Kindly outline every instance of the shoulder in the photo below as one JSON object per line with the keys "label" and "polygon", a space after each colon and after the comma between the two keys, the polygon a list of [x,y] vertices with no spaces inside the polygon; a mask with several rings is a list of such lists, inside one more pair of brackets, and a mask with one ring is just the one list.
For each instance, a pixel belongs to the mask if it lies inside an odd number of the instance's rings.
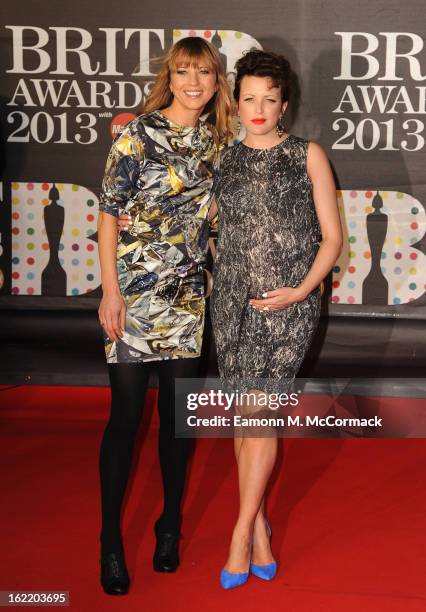
{"label": "shoulder", "polygon": [[312,141],[307,141],[307,164],[309,169],[314,168],[317,166],[323,166],[325,163],[328,164],[328,158],[326,153],[323,147],[319,143]]}
{"label": "shoulder", "polygon": [[238,143],[224,146],[221,151],[221,162],[225,161],[229,163],[237,159],[238,159],[240,153],[243,145],[239,141]]}
{"label": "shoulder", "polygon": [[120,134],[117,135],[113,143],[113,148],[123,155],[143,155],[144,149],[144,145],[146,134],[146,115],[140,115],[125,125]]}

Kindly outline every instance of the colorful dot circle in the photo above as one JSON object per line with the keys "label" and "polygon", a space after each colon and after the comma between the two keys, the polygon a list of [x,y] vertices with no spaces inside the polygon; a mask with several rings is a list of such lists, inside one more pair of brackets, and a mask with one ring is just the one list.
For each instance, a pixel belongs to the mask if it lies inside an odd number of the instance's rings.
{"label": "colorful dot circle", "polygon": [[26,245],[28,250],[33,250],[34,248],[34,243],[27,243],[27,245]]}
{"label": "colorful dot circle", "polygon": [[73,288],[71,292],[72,295],[77,295],[79,294],[79,290],[77,288]]}
{"label": "colorful dot circle", "polygon": [[27,278],[30,280],[32,280],[34,277],[34,273],[30,272],[27,274]]}
{"label": "colorful dot circle", "polygon": [[395,304],[399,304],[401,303],[401,299],[397,297],[396,296],[393,300],[394,305]]}
{"label": "colorful dot circle", "polygon": [[73,259],[72,261],[72,265],[77,266],[79,264],[79,260],[77,259]]}
{"label": "colorful dot circle", "polygon": [[92,252],[94,249],[94,245],[92,244],[88,244],[87,247],[87,251]]}
{"label": "colorful dot circle", "polygon": [[29,265],[33,265],[35,261],[34,258],[30,257],[28,258],[27,259],[27,264]]}
{"label": "colorful dot circle", "polygon": [[94,261],[93,259],[87,259],[86,263],[87,263],[88,266],[93,266],[95,262]]}
{"label": "colorful dot circle", "polygon": [[351,191],[350,193],[350,197],[352,198],[356,198],[358,194],[357,195],[357,191]]}
{"label": "colorful dot circle", "polygon": [[12,264],[16,265],[19,264],[20,260],[18,257],[13,257],[12,260]]}
{"label": "colorful dot circle", "polygon": [[34,184],[30,182],[31,183],[27,183],[27,190],[32,191],[34,188]]}
{"label": "colorful dot circle", "polygon": [[89,222],[93,222],[95,218],[93,214],[89,214],[87,215],[87,219]]}
{"label": "colorful dot circle", "polygon": [[349,304],[353,304],[355,301],[355,300],[354,296],[348,296],[347,301]]}
{"label": "colorful dot circle", "polygon": [[72,235],[76,237],[77,236],[78,236],[80,232],[79,232],[78,228],[73,228],[71,234],[72,232]]}
{"label": "colorful dot circle", "polygon": [[27,288],[27,292],[29,295],[33,295],[34,293],[34,288],[30,287]]}
{"label": "colorful dot circle", "polygon": [[415,206],[411,208],[411,213],[414,215],[418,214],[419,211],[418,207]]}
{"label": "colorful dot circle", "polygon": [[394,269],[394,273],[398,275],[402,273],[402,269],[399,267],[395,267]]}
{"label": "colorful dot circle", "polygon": [[351,274],[356,272],[356,267],[354,266],[349,266],[348,268],[348,272],[351,273]]}
{"label": "colorful dot circle", "polygon": [[92,274],[87,274],[86,279],[89,281],[93,281],[94,279],[94,275]]}
{"label": "colorful dot circle", "polygon": [[86,203],[88,205],[86,206],[93,207],[95,203],[93,199],[88,199]]}
{"label": "colorful dot circle", "polygon": [[72,250],[74,251],[78,251],[79,249],[79,245],[76,243],[75,242],[72,246]]}
{"label": "colorful dot circle", "polygon": [[338,303],[340,300],[339,296],[332,296],[331,301],[334,303]]}
{"label": "colorful dot circle", "polygon": [[370,259],[371,257],[371,253],[370,251],[366,251],[363,253],[363,257],[366,259]]}
{"label": "colorful dot circle", "polygon": [[49,250],[49,244],[47,243],[43,243],[42,245],[42,249],[46,251]]}
{"label": "colorful dot circle", "polygon": [[34,229],[32,228],[28,228],[27,230],[27,234],[29,235],[33,235],[34,233]]}
{"label": "colorful dot circle", "polygon": [[355,287],[355,282],[353,281],[349,281],[347,285],[349,289],[350,287],[351,289]]}
{"label": "colorful dot circle", "polygon": [[410,253],[410,259],[415,260],[416,260],[418,256],[417,253]]}
{"label": "colorful dot circle", "polygon": [[72,191],[76,191],[75,192],[79,190],[79,185],[73,184],[72,187]]}
{"label": "colorful dot circle", "polygon": [[334,280],[332,284],[333,288],[338,288],[340,286],[340,282],[336,280],[335,282]]}
{"label": "colorful dot circle", "polygon": [[333,268],[333,272],[335,273],[339,273],[341,269],[340,266],[334,266]]}
{"label": "colorful dot circle", "polygon": [[210,30],[204,31],[204,34],[203,34],[205,38],[209,38],[213,35],[212,34]]}
{"label": "colorful dot circle", "polygon": [[410,283],[409,285],[409,289],[411,290],[415,290],[417,288],[417,284],[415,283]]}
{"label": "colorful dot circle", "polygon": [[409,270],[409,274],[411,275],[415,275],[417,273],[417,269],[415,267],[411,267]]}
{"label": "colorful dot circle", "polygon": [[350,236],[349,238],[349,242],[352,244],[356,242],[356,237],[354,236]]}
{"label": "colorful dot circle", "polygon": [[396,252],[394,255],[395,259],[399,259],[398,260],[402,258],[402,253],[400,252]]}

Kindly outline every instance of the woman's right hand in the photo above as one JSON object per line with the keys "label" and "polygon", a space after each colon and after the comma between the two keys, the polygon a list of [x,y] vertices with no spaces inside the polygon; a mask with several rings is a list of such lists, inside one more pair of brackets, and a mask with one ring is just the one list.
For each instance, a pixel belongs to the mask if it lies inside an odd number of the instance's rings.
{"label": "woman's right hand", "polygon": [[123,336],[123,332],[125,328],[126,306],[125,302],[122,296],[119,292],[107,293],[104,292],[98,311],[99,316],[99,320],[108,337],[114,341],[118,341]]}
{"label": "woman's right hand", "polygon": [[132,224],[132,219],[130,215],[128,214],[122,214],[118,217],[117,222],[118,230],[119,232],[124,231],[128,231],[129,228]]}

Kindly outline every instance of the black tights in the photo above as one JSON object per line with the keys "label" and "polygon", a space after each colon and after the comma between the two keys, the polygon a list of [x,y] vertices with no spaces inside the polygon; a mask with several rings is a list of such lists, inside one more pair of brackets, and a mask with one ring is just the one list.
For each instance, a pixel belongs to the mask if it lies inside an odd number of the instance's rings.
{"label": "black tights", "polygon": [[103,553],[122,550],[120,523],[121,510],[130,470],[135,438],[142,413],[151,365],[157,368],[159,383],[158,405],[160,424],[158,446],[163,485],[164,501],[163,511],[158,523],[158,531],[179,534],[180,528],[180,510],[186,472],[187,459],[194,440],[186,438],[175,438],[175,397],[174,384],[175,378],[197,378],[200,360],[196,358],[186,358],[146,363],[128,363],[112,364],[108,365],[112,395],[111,414],[102,439],[99,464],[101,488],[102,518],[101,544]]}

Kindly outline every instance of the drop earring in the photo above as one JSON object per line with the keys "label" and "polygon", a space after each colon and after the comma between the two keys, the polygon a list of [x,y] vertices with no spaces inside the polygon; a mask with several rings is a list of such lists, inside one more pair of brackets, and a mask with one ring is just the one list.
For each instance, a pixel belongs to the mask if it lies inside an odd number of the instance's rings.
{"label": "drop earring", "polygon": [[276,131],[279,138],[282,138],[286,131],[286,129],[283,120],[283,115],[281,114],[279,118],[279,120],[276,126]]}

